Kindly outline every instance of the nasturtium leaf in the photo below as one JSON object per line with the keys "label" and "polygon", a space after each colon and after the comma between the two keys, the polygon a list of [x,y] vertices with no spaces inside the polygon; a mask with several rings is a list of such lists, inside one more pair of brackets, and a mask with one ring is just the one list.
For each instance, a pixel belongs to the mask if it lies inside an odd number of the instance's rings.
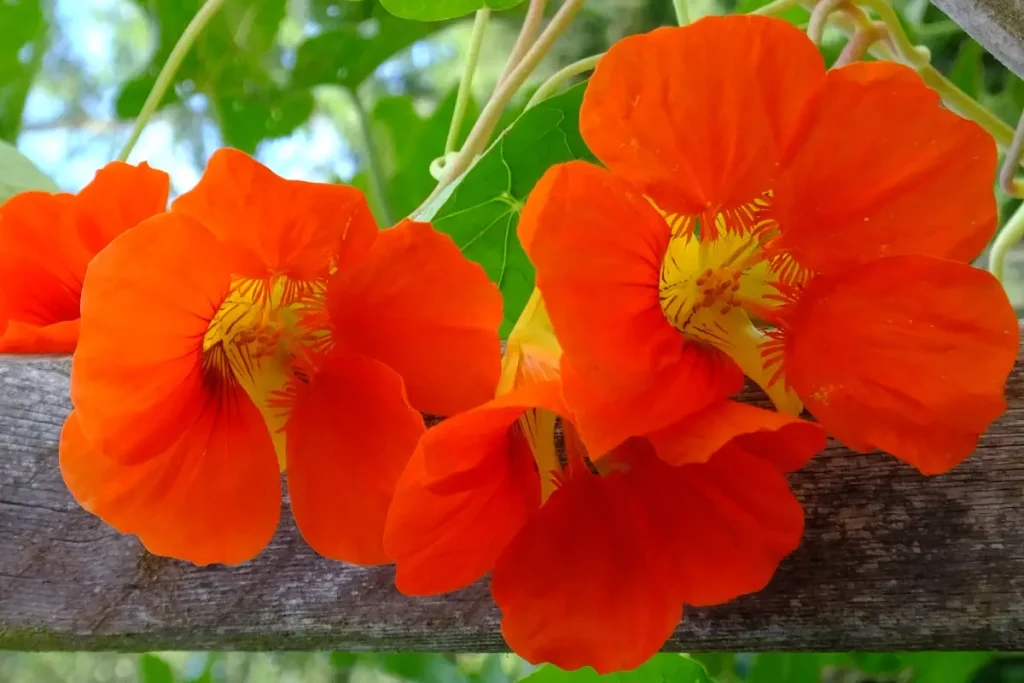
{"label": "nasturtium leaf", "polygon": [[303,42],[297,49],[295,66],[292,72],[291,83],[292,88],[306,88],[317,85],[337,85],[354,90],[385,61],[404,49],[441,28],[444,24],[429,24],[401,19],[375,8],[370,17],[366,17],[361,13],[354,15],[352,20],[347,22],[332,22],[327,30]]}
{"label": "nasturtium leaf", "polygon": [[658,654],[636,669],[630,671],[599,675],[592,668],[587,667],[572,671],[566,671],[546,663],[520,682],[523,683],[713,683],[699,663],[684,655],[672,654]]}
{"label": "nasturtium leaf", "polygon": [[431,220],[435,228],[451,236],[467,258],[482,265],[491,279],[500,286],[504,299],[503,335],[508,333],[524,306],[534,286],[534,270],[517,238],[516,231],[520,212],[529,193],[547,169],[556,164],[577,159],[594,160],[579,134],[579,112],[585,87],[582,83],[527,110],[491,147],[460,180],[450,196],[437,211],[416,216],[422,220]]}
{"label": "nasturtium leaf", "polygon": [[14,142],[19,132],[25,101],[34,78],[40,67],[45,47],[46,25],[39,0],[0,0],[0,25],[3,37],[0,41],[0,139]]}
{"label": "nasturtium leaf", "polygon": [[37,190],[49,192],[59,192],[60,188],[47,176],[40,171],[28,158],[23,155],[13,146],[0,140],[0,205],[12,196],[19,193],[32,190]]}
{"label": "nasturtium leaf", "polygon": [[142,655],[139,660],[139,677],[140,683],[175,683],[175,676],[172,668],[168,662],[156,655],[147,653]]}
{"label": "nasturtium leaf", "polygon": [[436,21],[450,19],[472,13],[485,7],[496,10],[508,9],[519,4],[524,0],[381,0],[381,4],[394,15],[402,18],[420,21]]}

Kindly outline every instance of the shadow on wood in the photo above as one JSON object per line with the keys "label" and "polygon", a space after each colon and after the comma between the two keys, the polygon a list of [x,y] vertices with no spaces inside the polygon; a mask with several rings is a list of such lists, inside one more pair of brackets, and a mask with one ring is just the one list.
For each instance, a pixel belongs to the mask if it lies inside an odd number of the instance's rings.
{"label": "shadow on wood", "polygon": [[[68,360],[0,360],[0,649],[286,649],[495,651],[506,649],[498,631],[498,615],[484,582],[445,597],[412,600],[395,592],[391,567],[365,569],[319,559],[300,539],[288,513],[270,547],[258,559],[236,568],[201,568],[147,554],[135,538],[122,536],[79,508],[64,488],[56,461],[59,432],[68,410]],[[790,480],[809,517],[801,550],[785,561],[767,590],[720,607],[687,611],[668,648],[685,651],[976,649],[1024,649],[1024,371],[1018,368],[1007,389],[1011,410],[985,436],[977,453],[950,474],[927,479],[887,456],[854,454],[833,446]],[[715,563],[715,557],[693,557],[694,562]]]}

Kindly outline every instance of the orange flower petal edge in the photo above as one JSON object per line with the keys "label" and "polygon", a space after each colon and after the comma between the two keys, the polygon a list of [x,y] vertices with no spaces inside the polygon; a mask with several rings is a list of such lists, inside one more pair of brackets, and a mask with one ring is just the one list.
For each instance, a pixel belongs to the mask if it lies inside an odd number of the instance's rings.
{"label": "orange flower petal edge", "polygon": [[17,195],[0,205],[0,353],[72,353],[78,338],[79,299],[84,275],[91,258],[115,237],[144,219],[165,210],[169,186],[168,176],[143,164],[137,167],[115,161],[97,172],[96,177],[77,195],[28,192]]}
{"label": "orange flower petal edge", "polygon": [[990,274],[961,263],[916,255],[886,258],[834,275],[815,278],[797,303],[784,314],[783,363],[787,379],[806,401],[809,410],[831,434],[853,449],[866,452],[878,447],[913,465],[926,474],[942,473],[972,453],[982,432],[1005,410],[1005,384],[1019,352],[1019,329],[1015,314],[999,282]]}
{"label": "orange flower petal edge", "polygon": [[746,404],[727,400],[715,404],[669,427],[647,435],[658,456],[670,465],[707,462],[714,454],[731,443],[777,466],[783,472],[791,472],[801,468],[826,446],[826,432],[820,425],[796,417]]}
{"label": "orange flower petal edge", "polygon": [[803,266],[819,273],[833,272],[883,257],[917,253],[967,262],[977,257],[994,235],[997,225],[997,206],[993,189],[998,155],[994,140],[979,126],[942,107],[937,94],[909,67],[887,62],[854,63],[828,72],[822,93],[820,110],[791,158],[784,162],[779,194],[780,234],[771,249],[789,254]]}
{"label": "orange flower petal edge", "polygon": [[451,238],[434,230],[429,224],[407,221],[382,232],[363,260],[349,269],[339,269],[329,282],[326,297],[327,312],[333,329],[332,340],[342,349],[377,359],[402,375],[412,405],[423,412],[449,416],[485,402],[492,397],[499,377],[501,353],[498,329],[503,316],[500,290],[490,281],[481,267],[464,258]]}
{"label": "orange flower petal edge", "polygon": [[339,352],[328,359],[309,382],[296,382],[286,429],[287,457],[287,479],[293,513],[300,532],[314,550],[328,558],[364,565],[389,563],[382,544],[385,519],[400,475],[425,430],[422,416],[409,405],[400,375],[376,360]]}

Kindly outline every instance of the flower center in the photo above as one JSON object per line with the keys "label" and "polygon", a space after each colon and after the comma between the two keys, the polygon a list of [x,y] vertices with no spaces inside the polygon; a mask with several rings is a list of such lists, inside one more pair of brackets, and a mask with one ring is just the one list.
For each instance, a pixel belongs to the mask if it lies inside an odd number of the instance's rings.
{"label": "flower center", "polygon": [[219,390],[234,386],[241,387],[262,413],[272,437],[283,470],[284,466],[284,428],[288,415],[287,408],[282,406],[281,396],[286,395],[293,379],[306,377],[303,369],[311,334],[300,325],[302,308],[306,305],[305,299],[293,297],[295,286],[287,278],[277,277],[267,281],[240,279],[234,282],[229,293],[210,322],[202,344],[204,370],[208,381]]}
{"label": "flower center", "polygon": [[[754,325],[752,319],[771,320],[773,312],[786,300],[782,293],[802,271],[788,256],[768,256],[761,246],[778,227],[765,214],[771,209],[762,199],[757,211],[744,209],[731,212],[727,219],[716,216],[700,218],[701,230],[696,229],[697,220],[680,221],[678,217],[666,217],[673,234],[662,262],[659,285],[659,300],[666,319],[689,340],[714,347],[728,355],[752,379],[766,391],[781,411],[798,413],[803,407],[782,381],[777,368],[770,372],[764,361],[765,346],[770,340],[765,333]],[[690,225],[690,229],[675,229],[675,225]],[[714,226],[709,231],[704,225]]]}

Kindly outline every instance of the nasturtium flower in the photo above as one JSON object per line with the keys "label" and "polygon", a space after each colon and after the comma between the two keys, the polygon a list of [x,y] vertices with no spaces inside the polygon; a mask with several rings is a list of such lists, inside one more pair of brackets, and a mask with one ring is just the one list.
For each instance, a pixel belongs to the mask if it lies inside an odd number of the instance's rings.
{"label": "nasturtium flower", "polygon": [[[558,349],[540,299],[535,296],[509,338],[501,389],[495,399],[428,429],[400,478],[385,527],[384,548],[396,563],[396,586],[407,595],[426,595],[459,590],[491,572],[491,592],[502,613],[502,633],[512,649],[533,663],[550,662],[569,670],[591,665],[601,673],[635,668],[657,652],[680,622],[684,605],[713,605],[765,587],[782,559],[798,546],[803,530],[803,510],[789,489],[784,473],[800,467],[825,444],[822,427],[788,415],[723,400],[648,438],[633,438],[596,457],[581,444],[558,380]],[[564,458],[556,446],[557,423],[561,422]]]}
{"label": "nasturtium flower", "polygon": [[93,257],[114,238],[143,220],[166,210],[169,188],[169,176],[144,164],[137,166],[114,161],[98,171],[94,179],[77,194],[30,191],[13,196],[0,205],[0,353],[47,354],[73,352],[78,338],[80,297],[87,266]]}
{"label": "nasturtium flower", "polygon": [[150,552],[200,563],[238,563],[256,555],[272,538],[281,511],[281,471],[285,470],[291,506],[299,531],[315,550],[330,558],[368,565],[387,562],[382,546],[384,520],[396,480],[425,428],[420,411],[443,414],[464,410],[490,398],[500,371],[501,294],[478,265],[466,261],[450,238],[413,221],[379,232],[362,194],[352,187],[284,180],[238,150],[215,152],[198,186],[175,201],[170,212],[151,218],[114,240],[91,264],[83,287],[81,336],[71,371],[72,412],[61,435],[60,464],[67,485],[82,506],[122,532],[137,535]]}
{"label": "nasturtium flower", "polygon": [[633,435],[655,431],[739,389],[745,374],[762,386],[780,410],[796,415],[805,407],[840,441],[859,452],[880,448],[930,474],[947,470],[969,454],[988,425],[1005,410],[1004,385],[1018,352],[1018,327],[1013,310],[995,277],[969,265],[993,235],[998,220],[992,188],[996,164],[996,145],[980,127],[941,107],[938,96],[908,67],[886,62],[857,63],[827,71],[818,51],[802,32],[783,21],[755,16],[714,17],[622,40],[603,58],[588,86],[580,115],[581,134],[604,168],[577,161],[549,169],[529,198],[519,230],[563,350],[563,389],[589,449],[603,453]]}

